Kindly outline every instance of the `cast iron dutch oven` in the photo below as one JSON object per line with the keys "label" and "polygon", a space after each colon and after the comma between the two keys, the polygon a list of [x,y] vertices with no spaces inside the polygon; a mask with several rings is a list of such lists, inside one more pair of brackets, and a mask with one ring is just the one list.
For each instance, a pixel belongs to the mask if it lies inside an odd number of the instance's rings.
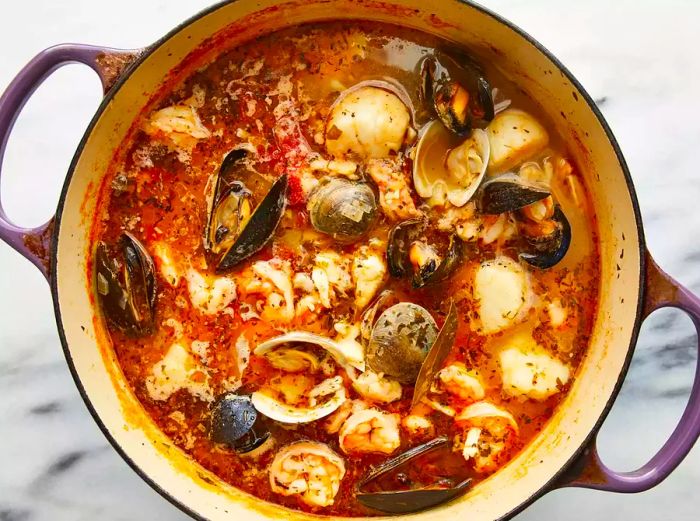
{"label": "cast iron dutch oven", "polygon": [[408,517],[436,520],[450,519],[491,520],[509,518],[549,490],[573,486],[620,492],[640,492],[661,483],[685,457],[700,434],[700,373],[698,369],[690,401],[675,431],[660,451],[637,472],[617,473],[601,463],[595,447],[596,435],[617,394],[628,368],[642,320],[658,307],[672,306],[685,310],[700,326],[700,300],[658,268],[647,252],[637,200],[625,161],[611,132],[591,98],[566,68],[534,39],[509,22],[479,6],[460,0],[429,2],[422,0],[303,0],[284,2],[273,0],[237,0],[217,4],[189,20],[151,46],[135,52],[75,44],[57,45],[40,53],[16,77],[0,100],[0,156],[4,151],[9,132],[21,108],[39,84],[58,67],[76,61],[95,69],[105,87],[105,97],[85,134],[70,166],[54,218],[42,227],[27,229],[14,226],[0,207],[0,238],[40,268],[50,283],[59,334],[70,370],[89,410],[116,450],[148,483],[185,512],[200,519],[312,518],[256,499],[227,485],[186,457],[152,423],[128,389],[115,360],[101,322],[96,320],[87,260],[91,251],[90,229],[101,179],[119,143],[166,77],[173,82],[190,70],[178,67],[186,58],[190,64],[205,63],[222,44],[231,45],[292,24],[329,19],[370,19],[417,28],[481,50],[484,55],[498,61],[502,68],[548,111],[585,174],[597,214],[601,245],[600,306],[588,353],[572,390],[542,434],[506,467],[456,501]]}

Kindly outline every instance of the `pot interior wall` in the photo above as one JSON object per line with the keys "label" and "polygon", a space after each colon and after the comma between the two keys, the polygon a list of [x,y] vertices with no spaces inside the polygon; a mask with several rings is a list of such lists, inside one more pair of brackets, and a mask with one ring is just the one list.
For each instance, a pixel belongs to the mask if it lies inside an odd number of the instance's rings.
{"label": "pot interior wall", "polygon": [[[430,12],[423,11],[424,0],[393,0],[393,4],[370,1],[318,0],[276,5],[272,0],[241,0],[218,7],[171,35],[146,58],[120,87],[87,134],[82,152],[76,156],[72,177],[67,180],[60,217],[54,293],[59,325],[64,331],[67,355],[91,406],[112,438],[125,454],[150,480],[177,501],[206,519],[228,519],[235,511],[247,519],[283,516],[280,508],[265,504],[218,482],[215,477],[191,462],[152,425],[124,384],[99,320],[95,320],[86,272],[91,218],[95,208],[97,188],[112,156],[133,121],[168,75],[189,53],[213,34],[226,29],[226,42],[242,41],[273,29],[307,21],[342,18],[371,19],[412,26],[473,47],[492,58],[543,106],[564,136],[570,138],[570,146],[594,196],[601,238],[602,278],[600,309],[588,356],[567,399],[543,434],[507,467],[456,502],[428,513],[411,516],[445,520],[459,512],[474,521],[498,519],[532,497],[571,459],[601,417],[623,371],[637,315],[640,272],[639,227],[627,181],[608,136],[583,96],[547,57],[523,37],[479,9],[456,1],[430,2]],[[203,53],[198,59],[203,63],[210,57]],[[296,513],[292,517],[310,517]]]}

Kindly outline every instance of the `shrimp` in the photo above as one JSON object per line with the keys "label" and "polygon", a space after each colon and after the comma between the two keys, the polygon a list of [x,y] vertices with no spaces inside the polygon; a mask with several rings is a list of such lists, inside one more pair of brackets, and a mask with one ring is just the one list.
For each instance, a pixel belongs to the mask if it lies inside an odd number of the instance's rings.
{"label": "shrimp", "polygon": [[473,462],[475,471],[479,473],[487,473],[495,471],[507,457],[507,450],[511,445],[514,438],[518,433],[518,425],[512,415],[507,411],[482,400],[471,405],[458,414],[455,419],[457,425],[463,428],[463,436],[456,440],[455,446],[462,446],[462,454],[465,460]]}
{"label": "shrimp", "polygon": [[485,391],[478,375],[473,371],[469,371],[463,363],[456,362],[440,370],[436,376],[437,381],[431,390],[434,392],[440,392],[444,390],[463,400],[470,402],[477,401],[483,399],[485,395]]}
{"label": "shrimp", "polygon": [[303,502],[310,506],[326,507],[332,505],[340,487],[340,483],[345,475],[345,467],[344,460],[326,445],[322,443],[307,441],[300,441],[282,448],[275,457],[270,467],[269,476],[272,491],[285,496],[298,495]]}
{"label": "shrimp", "polygon": [[379,410],[370,408],[353,413],[345,422],[339,432],[339,444],[344,453],[378,453],[391,454],[400,446],[399,415],[387,413]]}
{"label": "shrimp", "polygon": [[402,419],[402,426],[410,433],[412,437],[425,438],[434,434],[435,428],[432,420],[428,417],[432,411],[431,407],[423,403],[421,403],[413,407],[410,414]]}
{"label": "shrimp", "polygon": [[388,403],[401,399],[402,393],[402,388],[399,382],[395,380],[385,377],[382,373],[376,373],[368,369],[353,380],[353,387],[362,397],[375,402]]}
{"label": "shrimp", "polygon": [[362,159],[383,158],[396,154],[415,133],[410,125],[411,117],[408,109],[398,96],[387,90],[370,85],[345,93],[334,106],[327,120],[325,132],[325,142],[327,151],[336,158],[352,156]]}

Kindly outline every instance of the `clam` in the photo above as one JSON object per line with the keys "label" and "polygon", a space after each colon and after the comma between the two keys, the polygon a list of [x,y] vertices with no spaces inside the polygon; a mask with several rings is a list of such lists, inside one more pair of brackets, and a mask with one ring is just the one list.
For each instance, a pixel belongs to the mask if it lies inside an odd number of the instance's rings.
{"label": "clam", "polygon": [[220,396],[214,403],[212,407],[210,421],[210,437],[214,442],[227,445],[241,454],[250,452],[258,448],[265,443],[270,436],[269,432],[259,435],[255,432],[254,427],[258,418],[258,413],[249,396],[242,396],[231,393],[227,393]]}
{"label": "clam", "polygon": [[409,220],[398,224],[389,233],[387,252],[388,268],[391,275],[397,278],[401,278],[409,274],[412,274],[412,283],[415,288],[420,288],[428,284],[436,283],[447,279],[459,265],[462,259],[463,251],[463,242],[454,236],[451,236],[447,249],[442,256],[431,246],[422,241],[421,238],[427,226],[427,222],[423,220]]}
{"label": "clam", "polygon": [[416,304],[408,302],[401,302],[385,310],[375,323],[367,346],[366,359],[368,364],[373,371],[384,374],[393,378],[404,384],[413,384],[418,376],[422,364],[429,350],[434,343],[438,333],[438,329],[433,318],[426,309]]}
{"label": "clam", "polygon": [[547,186],[527,181],[514,173],[506,173],[492,178],[484,182],[479,191],[477,202],[478,209],[485,214],[500,214],[515,211],[535,203],[550,196],[551,192]]}
{"label": "clam", "polygon": [[366,344],[371,337],[372,331],[377,318],[382,314],[384,310],[400,302],[398,297],[392,290],[383,290],[370,306],[363,312],[360,328],[362,342]]}
{"label": "clam", "polygon": [[273,351],[278,351],[294,345],[299,346],[308,345],[317,346],[327,351],[340,366],[352,366],[363,372],[365,368],[364,359],[364,353],[351,350],[349,343],[340,343],[323,336],[303,331],[293,331],[270,339],[258,345],[254,350],[254,355],[270,357],[274,358]]}
{"label": "clam", "polygon": [[228,180],[232,176],[240,176],[248,151],[237,148],[226,156],[218,173],[210,201],[204,241],[206,250],[216,258],[216,269],[218,273],[225,272],[262,249],[272,237],[281,219],[285,209],[288,178],[286,174],[280,176],[255,208],[252,203],[252,194],[240,180]]}
{"label": "clam", "polygon": [[[471,480],[464,471],[463,466],[452,468],[444,464],[450,460],[451,447],[448,437],[439,437],[411,449],[375,467],[358,483],[356,497],[359,502],[368,507],[385,513],[396,514],[404,514],[426,509],[451,500],[463,493],[469,488]],[[437,458],[444,454],[444,460],[437,459],[439,464],[433,466],[441,473],[432,482],[426,483],[421,480],[414,481],[411,470],[422,467],[420,459]]]}
{"label": "clam", "polygon": [[423,128],[415,151],[413,166],[413,183],[418,194],[433,206],[443,206],[448,202],[457,208],[465,205],[475,194],[486,172],[490,155],[490,144],[485,131],[481,129],[474,129],[466,140],[459,140],[438,121],[432,121]]}
{"label": "clam", "polygon": [[[291,405],[280,400],[264,391],[257,391],[252,394],[251,399],[254,406],[260,413],[273,420],[287,424],[294,424],[309,423],[325,417],[331,414],[335,411],[346,401],[347,397],[345,390],[342,384],[336,386],[328,399],[319,403],[309,404],[309,406],[303,406]],[[317,387],[326,385],[326,381],[334,379],[328,379],[317,386]]]}
{"label": "clam", "polygon": [[369,184],[336,177],[331,177],[321,184],[310,196],[307,205],[312,226],[317,230],[331,236],[340,241],[353,241],[365,235],[373,225],[378,215],[377,201],[374,192]]}
{"label": "clam", "polygon": [[153,333],[156,296],[157,291],[154,262],[142,243],[128,232],[123,232],[116,246],[110,247],[101,241],[98,245],[95,256],[96,288],[102,311],[108,323],[117,329],[133,336],[141,336]]}
{"label": "clam", "polygon": [[489,121],[494,118],[494,108],[490,84],[475,63],[466,56],[453,57],[441,52],[426,57],[421,63],[420,72],[422,80],[420,92],[421,99],[426,103],[430,104],[443,125],[456,134],[467,135],[477,121]]}

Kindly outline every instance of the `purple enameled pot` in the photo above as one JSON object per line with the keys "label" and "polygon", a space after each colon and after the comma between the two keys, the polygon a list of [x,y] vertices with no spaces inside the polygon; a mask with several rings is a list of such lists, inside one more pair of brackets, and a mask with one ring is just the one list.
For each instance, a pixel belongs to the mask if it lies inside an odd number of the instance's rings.
{"label": "purple enameled pot", "polygon": [[331,19],[368,19],[409,26],[479,49],[541,104],[568,143],[585,176],[598,219],[601,253],[600,305],[587,354],[572,389],[540,436],[508,465],[457,500],[424,513],[411,514],[414,518],[490,520],[509,518],[549,490],[572,486],[616,492],[641,492],[659,484],[678,466],[700,435],[700,368],[687,406],[675,431],[657,454],[637,472],[618,473],[603,465],[596,450],[596,434],[612,405],[628,369],[641,323],[653,311],[664,306],[685,310],[700,328],[700,300],[657,267],[646,249],[639,209],[629,172],[614,137],[589,95],[557,59],[521,29],[481,7],[461,0],[426,3],[422,0],[238,0],[219,3],[192,18],[152,45],[139,51],[123,51],[101,47],[69,44],[49,48],[38,55],[17,76],[0,99],[0,159],[4,152],[9,133],[24,103],[47,76],[66,63],[80,62],[94,69],[102,80],[106,96],[85,134],[70,166],[54,219],[32,230],[14,225],[0,206],[0,238],[39,268],[51,285],[57,324],[67,362],[89,410],[114,447],[144,480],[184,511],[199,519],[244,519],[309,518],[313,517],[260,501],[226,484],[191,460],[168,440],[146,415],[124,381],[100,321],[95,319],[89,261],[92,250],[90,233],[100,185],[111,158],[136,119],[166,80],[175,83],[195,67],[207,63],[219,49],[292,24]]}

